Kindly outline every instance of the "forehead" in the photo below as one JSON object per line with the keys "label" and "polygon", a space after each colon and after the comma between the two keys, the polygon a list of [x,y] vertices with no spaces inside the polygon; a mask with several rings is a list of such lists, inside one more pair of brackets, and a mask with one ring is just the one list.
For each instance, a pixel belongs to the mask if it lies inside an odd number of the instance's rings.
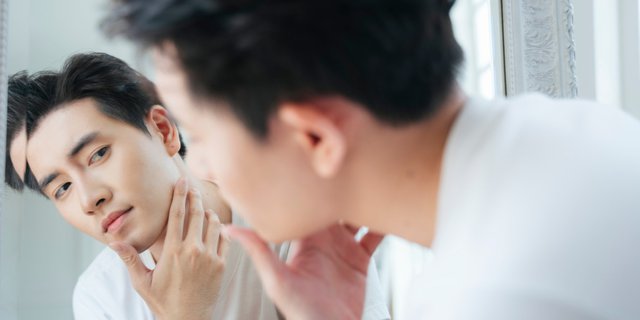
{"label": "forehead", "polygon": [[92,132],[98,132],[100,136],[113,138],[118,137],[127,138],[133,130],[143,133],[127,123],[108,117],[99,110],[95,101],[89,97],[68,103],[51,112],[42,118],[35,130],[31,134],[27,142],[26,156],[32,170],[36,174],[44,168],[66,159],[68,153],[79,139]]}

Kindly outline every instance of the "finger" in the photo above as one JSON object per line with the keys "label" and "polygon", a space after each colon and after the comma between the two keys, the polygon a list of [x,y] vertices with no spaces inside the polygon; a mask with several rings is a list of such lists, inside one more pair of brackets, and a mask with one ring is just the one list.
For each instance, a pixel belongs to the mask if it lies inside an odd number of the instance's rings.
{"label": "finger", "polygon": [[184,178],[180,178],[174,188],[173,196],[170,208],[167,229],[167,233],[165,241],[165,245],[177,245],[182,241],[183,235],[184,222],[186,214],[186,199],[188,187],[188,181]]}
{"label": "finger", "polygon": [[206,248],[212,252],[218,252],[219,250],[218,245],[220,236],[221,228],[221,224],[218,215],[214,213],[211,209],[206,210],[207,222],[207,228],[204,240]]}
{"label": "finger", "polygon": [[370,256],[373,254],[378,246],[384,238],[384,235],[370,231],[368,233],[364,235],[360,241],[360,245],[364,248],[369,255]]}
{"label": "finger", "polygon": [[109,247],[116,252],[127,268],[133,285],[141,294],[144,294],[150,283],[150,277],[151,271],[143,263],[136,250],[132,246],[122,242],[116,242],[109,244]]}
{"label": "finger", "polygon": [[189,221],[188,230],[186,230],[186,234],[185,239],[189,239],[195,243],[202,243],[203,236],[204,212],[201,193],[197,189],[193,188],[189,192],[188,198],[189,204]]}
{"label": "finger", "polygon": [[[230,240],[228,234],[224,233],[221,232],[218,247],[218,256],[222,258],[226,257],[226,255],[229,249],[229,244]],[[223,229],[227,227],[223,226],[222,226]]]}
{"label": "finger", "polygon": [[343,224],[343,227],[357,240],[355,241],[361,242],[364,236],[370,232],[368,228],[363,226],[359,227],[354,226],[349,224]]}
{"label": "finger", "polygon": [[362,227],[356,227],[352,225],[348,224],[343,224],[343,227],[348,231],[354,236],[356,235],[361,228]]}
{"label": "finger", "polygon": [[258,273],[261,279],[263,286],[271,298],[275,300],[282,294],[282,288],[283,280],[287,274],[286,266],[281,262],[275,254],[264,241],[254,232],[248,229],[231,226],[226,226],[223,231],[232,239],[236,240],[240,243],[251,258]]}

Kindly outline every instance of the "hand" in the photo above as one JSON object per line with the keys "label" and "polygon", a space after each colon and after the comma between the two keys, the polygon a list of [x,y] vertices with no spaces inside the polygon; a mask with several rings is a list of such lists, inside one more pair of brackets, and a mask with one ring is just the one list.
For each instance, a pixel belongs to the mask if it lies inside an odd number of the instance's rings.
{"label": "hand", "polygon": [[367,272],[371,256],[375,249],[383,238],[381,234],[367,233],[359,243],[353,238],[358,229],[342,225],[334,225],[324,230],[293,243],[287,263],[282,262],[261,238],[251,230],[226,226],[224,232],[240,242],[252,259],[267,293],[287,319],[360,319],[363,313]]}
{"label": "hand", "polygon": [[[134,287],[158,319],[211,319],[222,276],[225,255],[228,245],[226,237],[220,237],[221,225],[215,213],[203,210],[200,193],[194,189],[188,190],[187,181],[183,177],[175,186],[166,231],[166,236],[161,256],[154,270],[149,270],[142,262],[137,252],[132,246],[122,242],[111,243],[110,247],[117,252],[126,265]],[[185,228],[185,221],[187,214],[187,194],[189,203],[188,224]]]}

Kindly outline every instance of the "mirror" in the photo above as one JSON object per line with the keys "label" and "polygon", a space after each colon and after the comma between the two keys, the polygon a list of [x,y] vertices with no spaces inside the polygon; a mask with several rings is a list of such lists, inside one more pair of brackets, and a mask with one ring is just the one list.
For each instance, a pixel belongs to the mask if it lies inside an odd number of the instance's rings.
{"label": "mirror", "polygon": [[[465,63],[460,71],[459,84],[470,94],[492,99],[534,89],[547,90],[560,96],[595,97],[596,85],[575,78],[575,74],[594,74],[607,71],[596,68],[595,58],[590,60],[592,65],[574,60],[576,55],[588,57],[589,50],[580,50],[587,39],[596,43],[591,34],[581,29],[575,30],[577,40],[573,44],[573,34],[556,31],[554,40],[550,42],[552,50],[560,47],[568,50],[559,53],[549,60],[537,60],[538,55],[526,56],[536,50],[526,46],[535,44],[535,33],[531,41],[520,42],[535,32],[536,16],[528,15],[532,12],[546,12],[549,19],[569,30],[573,28],[572,11],[562,6],[571,1],[537,10],[515,0],[458,0],[451,14],[456,36],[465,51]],[[49,201],[34,192],[16,193],[7,189],[3,202],[3,210],[0,228],[0,319],[68,319],[72,317],[71,297],[77,278],[105,246],[73,228],[62,219]],[[98,29],[98,22],[104,13],[107,3],[103,0],[74,1],[70,0],[7,0],[9,5],[7,68],[9,75],[21,70],[32,72],[44,70],[58,70],[67,57],[74,53],[91,51],[105,52],[120,58],[136,69],[153,78],[147,55],[139,53],[131,43],[120,40],[108,40]],[[375,255],[384,295],[394,318],[406,318],[401,304],[412,280],[433,258],[428,250],[393,237],[388,237]],[[635,90],[630,90],[640,70],[628,72],[617,66],[622,75],[619,86],[624,88],[624,102],[630,112],[640,115],[639,101]],[[564,72],[558,77],[538,77],[529,72],[535,65],[541,69],[544,63],[545,67],[558,65]],[[576,3],[576,13],[609,14],[606,10],[585,9],[585,2]],[[629,37],[638,35],[637,3],[635,17],[629,17],[627,11],[615,11],[616,15],[624,14],[625,19],[636,22],[636,29]],[[611,82],[603,82],[600,97],[611,98]],[[597,52],[606,52],[603,34],[596,34],[596,40],[601,41]],[[638,56],[627,57],[624,49],[625,59],[637,67]],[[584,26],[583,16],[576,16],[576,25]],[[605,27],[608,20],[602,18],[599,22]],[[629,45],[629,41],[620,41],[620,45]],[[582,91],[579,84],[586,84]],[[542,5],[550,2],[538,1]]]}
{"label": "mirror", "polygon": [[[5,212],[2,224],[2,259],[2,311],[2,319],[68,319],[72,317],[71,297],[78,277],[105,246],[76,230],[63,220],[49,201],[38,194],[28,191],[20,195],[8,189],[5,201]],[[145,54],[141,55],[131,43],[121,40],[108,40],[98,28],[98,22],[105,12],[106,4],[105,0],[90,0],[82,1],[10,0],[8,68],[9,75],[21,70],[32,72],[60,69],[64,61],[73,53],[93,51],[105,52],[120,58],[145,74],[153,73]],[[501,48],[500,9],[496,0],[459,0],[452,13],[456,34],[466,53],[466,61],[460,73],[460,82],[466,91],[491,99],[505,94]],[[389,239],[379,252],[377,262],[389,305],[402,298],[397,289],[407,285],[408,278],[401,276],[408,274],[402,267],[413,263],[424,252],[428,257],[428,251],[413,247],[397,239]],[[395,316],[402,316],[402,308],[394,307]]]}

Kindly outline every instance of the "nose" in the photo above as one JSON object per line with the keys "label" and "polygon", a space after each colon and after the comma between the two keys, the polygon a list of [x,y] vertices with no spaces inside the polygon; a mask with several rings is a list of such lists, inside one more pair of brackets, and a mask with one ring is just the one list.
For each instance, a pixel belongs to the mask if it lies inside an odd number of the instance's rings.
{"label": "nose", "polygon": [[80,199],[81,204],[84,212],[88,214],[93,214],[101,208],[105,203],[111,199],[111,193],[107,187],[94,181],[85,181],[78,183],[78,192]]}

